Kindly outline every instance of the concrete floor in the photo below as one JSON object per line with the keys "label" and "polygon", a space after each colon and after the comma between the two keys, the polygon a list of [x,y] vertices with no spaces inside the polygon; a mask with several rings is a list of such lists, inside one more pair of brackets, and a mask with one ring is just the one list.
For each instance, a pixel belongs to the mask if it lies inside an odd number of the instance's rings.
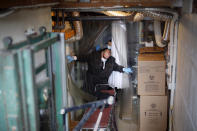
{"label": "concrete floor", "polygon": [[[118,130],[119,131],[138,131],[138,121],[139,103],[138,105],[136,101],[129,100],[128,98],[131,98],[131,94],[126,93],[127,94],[123,93],[122,93],[118,95],[118,100],[116,104],[115,112],[116,114],[116,122]],[[128,97],[125,97],[126,96]]]}

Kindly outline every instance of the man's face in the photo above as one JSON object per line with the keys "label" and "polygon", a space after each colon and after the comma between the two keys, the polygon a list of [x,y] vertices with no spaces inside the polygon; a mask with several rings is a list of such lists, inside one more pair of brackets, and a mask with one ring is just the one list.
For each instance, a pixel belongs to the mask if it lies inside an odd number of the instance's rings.
{"label": "man's face", "polygon": [[109,49],[105,49],[107,50],[104,50],[103,56],[106,60],[107,59],[111,56],[111,51]]}

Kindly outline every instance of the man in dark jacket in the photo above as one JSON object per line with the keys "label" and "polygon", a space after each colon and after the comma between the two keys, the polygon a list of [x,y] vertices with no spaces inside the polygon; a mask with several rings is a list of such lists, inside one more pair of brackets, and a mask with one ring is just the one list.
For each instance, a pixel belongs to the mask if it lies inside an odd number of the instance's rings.
{"label": "man in dark jacket", "polygon": [[100,92],[101,89],[108,89],[111,87],[107,86],[98,86],[101,85],[107,85],[109,77],[113,71],[124,72],[128,73],[132,73],[132,72],[131,68],[124,68],[124,67],[119,65],[115,62],[115,58],[112,56],[111,55],[111,50],[107,49],[99,50],[101,51],[96,51],[88,55],[82,56],[67,56],[67,58],[69,61],[70,62],[74,60],[82,62],[87,62],[88,64],[88,70],[86,74],[86,80],[84,80],[84,84],[82,89],[91,94],[101,99],[107,98],[109,95],[110,94]]}

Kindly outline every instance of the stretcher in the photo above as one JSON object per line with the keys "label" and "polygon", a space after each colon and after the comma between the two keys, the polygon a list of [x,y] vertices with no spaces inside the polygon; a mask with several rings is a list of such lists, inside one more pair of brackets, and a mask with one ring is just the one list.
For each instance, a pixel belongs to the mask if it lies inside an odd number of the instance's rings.
{"label": "stretcher", "polygon": [[61,111],[60,111],[63,116],[64,122],[64,126],[66,122],[66,118],[65,116],[68,112],[75,111],[81,109],[86,109],[85,113],[83,117],[77,125],[73,130],[74,131],[79,131],[88,130],[90,129],[96,131],[99,129],[105,130],[109,130],[114,129],[112,130],[116,131],[117,128],[116,127],[114,111],[115,110],[114,101],[115,90],[102,90],[103,93],[108,93],[113,96],[110,96],[106,99],[96,101],[85,104],[84,105],[76,106],[68,108],[61,109]]}
{"label": "stretcher", "polygon": [[[103,131],[106,130],[111,130],[113,127],[113,130],[116,130],[115,115],[114,110],[115,112],[115,106],[113,105],[115,104],[111,105],[102,109],[102,108],[96,110],[87,121],[81,129],[81,131],[86,130],[92,130],[97,131],[98,129]],[[105,93],[109,93],[111,95],[115,96],[116,93],[115,90],[102,90],[101,92]],[[90,110],[88,109],[87,108],[86,113]]]}

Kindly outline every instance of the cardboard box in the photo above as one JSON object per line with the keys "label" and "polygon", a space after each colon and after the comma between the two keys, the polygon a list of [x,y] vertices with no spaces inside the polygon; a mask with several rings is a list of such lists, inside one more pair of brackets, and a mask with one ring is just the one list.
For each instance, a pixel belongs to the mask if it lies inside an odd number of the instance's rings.
{"label": "cardboard box", "polygon": [[152,53],[158,53],[156,54],[160,53],[164,53],[165,51],[165,49],[160,47],[144,47],[139,49],[139,54],[149,54],[147,53],[152,54],[150,53],[154,54]]}
{"label": "cardboard box", "polygon": [[165,61],[164,56],[163,54],[140,54],[138,57],[138,95],[165,95],[165,69],[166,65]]}
{"label": "cardboard box", "polygon": [[167,127],[167,96],[140,96],[140,131],[166,131]]}

